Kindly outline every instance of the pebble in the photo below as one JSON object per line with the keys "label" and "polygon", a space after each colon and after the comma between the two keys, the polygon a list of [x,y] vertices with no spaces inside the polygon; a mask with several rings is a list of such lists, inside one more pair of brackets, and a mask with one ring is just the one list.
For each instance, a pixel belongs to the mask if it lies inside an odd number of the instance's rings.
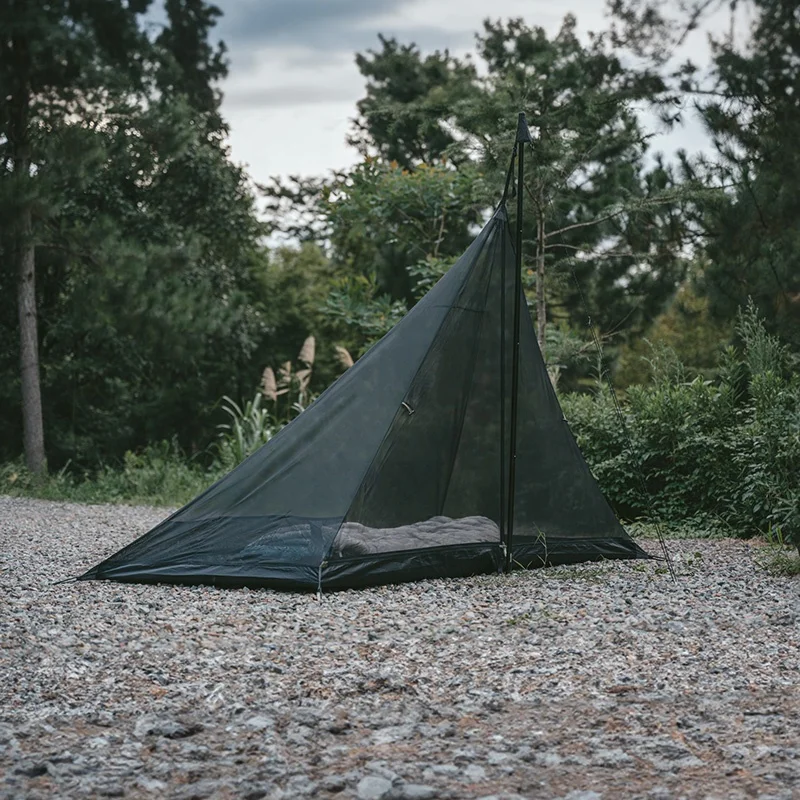
{"label": "pebble", "polygon": [[594,800],[633,796],[655,800],[745,798],[784,800],[800,795],[800,581],[772,576],[758,566],[759,543],[728,540],[670,541],[679,581],[673,583],[660,562],[609,562],[452,580],[439,580],[322,595],[189,587],[82,582],[53,585],[92,566],[163,519],[169,510],[139,507],[89,506],[0,497],[0,799],[140,796],[290,799],[302,797],[402,800],[495,798]]}
{"label": "pebble", "polygon": [[387,796],[392,790],[392,782],[385,778],[377,776],[367,776],[359,781],[357,788],[357,794],[358,800],[381,800]]}

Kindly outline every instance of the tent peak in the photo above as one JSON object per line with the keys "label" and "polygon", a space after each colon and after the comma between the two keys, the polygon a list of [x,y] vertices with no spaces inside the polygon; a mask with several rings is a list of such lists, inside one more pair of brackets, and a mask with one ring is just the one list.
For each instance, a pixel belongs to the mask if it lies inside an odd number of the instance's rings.
{"label": "tent peak", "polygon": [[532,143],[532,138],[527,123],[525,113],[523,112],[519,112],[518,119],[518,125],[516,138],[516,142],[521,143]]}

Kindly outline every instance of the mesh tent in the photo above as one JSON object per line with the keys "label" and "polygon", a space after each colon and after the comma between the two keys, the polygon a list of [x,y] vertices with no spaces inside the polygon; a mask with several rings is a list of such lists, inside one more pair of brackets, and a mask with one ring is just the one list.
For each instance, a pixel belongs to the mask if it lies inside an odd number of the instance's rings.
{"label": "mesh tent", "polygon": [[[509,565],[528,567],[603,559],[647,557],[621,526],[596,483],[571,434],[547,374],[519,280],[507,211],[503,203],[460,259],[408,315],[300,415],[256,453],[160,525],[84,574],[82,579],[307,589],[346,588],[435,577],[456,577],[501,571]],[[512,319],[516,315],[519,328],[519,356],[515,368]]]}

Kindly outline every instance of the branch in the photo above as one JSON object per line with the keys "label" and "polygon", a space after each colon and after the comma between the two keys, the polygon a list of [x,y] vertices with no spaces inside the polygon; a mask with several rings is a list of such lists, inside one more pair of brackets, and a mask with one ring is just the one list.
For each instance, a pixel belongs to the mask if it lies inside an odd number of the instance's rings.
{"label": "branch", "polygon": [[549,239],[550,237],[564,233],[568,231],[591,226],[596,225],[614,218],[630,210],[631,209],[623,208],[598,218],[584,222],[572,224],[550,232],[545,235],[545,239]]}
{"label": "branch", "polygon": [[435,245],[433,253],[433,257],[437,259],[440,245],[443,239],[444,233],[446,211],[443,205],[441,216],[441,223],[439,229],[438,236]]}
{"label": "branch", "polygon": [[643,260],[653,258],[653,254],[645,252],[636,252],[613,250],[600,251],[588,250],[579,247],[558,243],[550,245],[546,245],[546,249],[554,248],[558,247],[572,250],[576,252],[596,259],[607,258],[621,258],[623,257]]}

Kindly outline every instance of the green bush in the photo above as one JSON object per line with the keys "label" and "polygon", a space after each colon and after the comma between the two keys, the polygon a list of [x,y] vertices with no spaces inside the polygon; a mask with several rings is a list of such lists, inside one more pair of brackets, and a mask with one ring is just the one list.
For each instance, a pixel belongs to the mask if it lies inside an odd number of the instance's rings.
{"label": "green bush", "polygon": [[127,452],[121,464],[113,465],[109,464],[92,473],[72,471],[69,464],[56,473],[41,477],[30,475],[20,463],[7,464],[0,469],[0,494],[6,494],[85,503],[138,503],[167,506],[181,505],[202,491],[219,476],[220,472],[203,468],[197,463],[187,459],[175,442],[164,441],[150,446],[139,453]]}
{"label": "green bush", "polygon": [[672,522],[693,519],[705,526],[744,536],[778,530],[785,540],[800,544],[800,379],[790,374],[789,356],[778,340],[767,333],[752,305],[740,313],[737,326],[741,350],[728,349],[721,357],[716,381],[697,379],[687,381],[680,363],[665,350],[656,352],[651,363],[654,379],[649,385],[630,387],[623,401],[624,425],[617,417],[609,390],[602,390],[593,396],[567,396],[561,399],[576,438],[609,500],[623,517],[633,519],[649,515],[648,496],[658,517]]}

